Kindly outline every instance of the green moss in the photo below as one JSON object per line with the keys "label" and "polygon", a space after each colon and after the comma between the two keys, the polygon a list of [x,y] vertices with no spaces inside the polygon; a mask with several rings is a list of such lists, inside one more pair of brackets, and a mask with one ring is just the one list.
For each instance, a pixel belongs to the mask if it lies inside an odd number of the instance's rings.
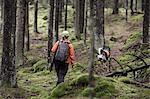
{"label": "green moss", "polygon": [[126,42],[125,46],[124,44],[124,49],[127,49],[134,44],[138,42],[140,42],[140,41],[142,37],[142,33],[140,32],[136,32],[132,34],[131,34]]}
{"label": "green moss", "polygon": [[45,60],[41,60],[39,61],[35,64],[34,63],[33,68],[34,72],[44,71],[42,70],[46,69],[47,63],[47,61]]}
{"label": "green moss", "polygon": [[126,77],[121,77],[120,79],[119,77],[119,81],[126,83],[130,82],[130,79]]}
{"label": "green moss", "polygon": [[32,66],[41,59],[37,58],[36,58],[28,56],[27,58],[28,60],[27,61],[27,65],[31,65]]}
{"label": "green moss", "polygon": [[73,71],[80,71],[84,70],[84,66],[82,64],[78,63],[76,63],[74,67]]}
{"label": "green moss", "polygon": [[34,47],[36,47],[36,49],[40,49],[46,46],[42,44],[38,44]]}
{"label": "green moss", "polygon": [[89,88],[85,88],[82,92],[81,94],[86,97],[88,97],[91,91],[91,88],[87,87]]}
{"label": "green moss", "polygon": [[70,85],[75,86],[80,86],[81,87],[89,85],[88,84],[88,75],[86,74],[82,74],[84,75],[80,75],[70,83]]}
{"label": "green moss", "polygon": [[1,87],[0,90],[1,95],[0,93],[0,99],[9,99],[7,98],[11,99],[22,98],[28,99],[30,97],[31,93],[30,93],[25,90],[21,88],[11,88]]}
{"label": "green moss", "polygon": [[70,86],[69,87],[68,83],[62,83],[59,85],[51,91],[51,93],[50,97],[60,97],[68,93],[68,91],[66,90],[68,90]]}

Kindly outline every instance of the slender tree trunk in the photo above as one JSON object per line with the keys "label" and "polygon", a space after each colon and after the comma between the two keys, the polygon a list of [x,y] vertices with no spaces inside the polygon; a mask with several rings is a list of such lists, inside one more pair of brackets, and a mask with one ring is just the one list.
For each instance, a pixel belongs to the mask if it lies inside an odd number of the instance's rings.
{"label": "slender tree trunk", "polygon": [[4,13],[4,0],[1,0],[1,17],[0,22],[1,20],[0,25],[0,32],[3,33],[3,21],[4,17],[3,19]]}
{"label": "slender tree trunk", "polygon": [[[150,1],[149,0],[145,0],[144,16],[143,25],[143,46],[146,50],[147,49],[149,48],[149,26],[150,12]],[[136,80],[142,83],[147,82],[149,82],[150,78],[149,80],[150,76],[150,74],[147,68],[145,69],[144,69],[140,71],[139,72],[136,78]]]}
{"label": "slender tree trunk", "polygon": [[85,0],[76,0],[75,5],[76,16],[75,17],[75,29],[76,37],[79,41],[81,38],[81,33],[83,33],[84,19],[84,4]]}
{"label": "slender tree trunk", "polygon": [[64,0],[59,0],[60,4],[59,7],[60,5],[59,14],[59,22],[62,22],[62,13],[64,9]]}
{"label": "slender tree trunk", "polygon": [[137,13],[138,6],[138,2],[139,1],[135,0],[135,10]]}
{"label": "slender tree trunk", "polygon": [[37,22],[38,18],[38,0],[35,0],[34,5],[34,31],[35,33],[39,33],[38,30],[38,20]]}
{"label": "slender tree trunk", "polygon": [[12,79],[11,79],[13,87],[17,87],[18,86],[17,83],[16,70],[16,59],[15,61],[16,57],[16,18],[17,4],[17,0],[14,0],[12,11],[12,21],[13,19],[12,24],[12,66],[14,71]]}
{"label": "slender tree trunk", "polygon": [[14,57],[13,48],[14,48],[12,44],[13,44],[12,39],[12,34],[14,37],[15,32],[14,34],[14,29],[12,28],[15,28],[15,15],[16,17],[15,13],[17,12],[14,12],[16,8],[16,0],[4,0],[4,21],[3,30],[4,28],[3,33],[3,46],[2,63],[0,69],[0,82],[1,86],[11,87],[15,87],[17,86],[16,75],[15,65],[13,61]]}
{"label": "slender tree trunk", "polygon": [[101,48],[104,47],[105,43],[104,34],[104,0],[97,0],[96,5],[96,25],[95,40],[95,49]]}
{"label": "slender tree trunk", "polygon": [[128,20],[128,0],[126,0],[125,4],[126,14],[126,23]]}
{"label": "slender tree trunk", "polygon": [[83,31],[84,35],[84,43],[86,46],[87,33],[87,22],[88,14],[87,16],[88,12],[88,0],[85,0],[84,13],[84,27]]}
{"label": "slender tree trunk", "polygon": [[89,57],[90,55],[89,68],[89,86],[91,90],[90,95],[90,99],[93,99],[94,91],[93,93],[94,85],[94,71],[93,73],[94,69],[94,28],[95,24],[94,15],[94,0],[90,0],[90,21],[89,19],[90,23],[89,30],[90,30],[91,36],[91,48],[90,53]]}
{"label": "slender tree trunk", "polygon": [[141,10],[144,11],[145,4],[145,0],[141,0]]}
{"label": "slender tree trunk", "polygon": [[65,30],[67,30],[67,12],[68,0],[64,0],[66,1],[65,4],[66,2],[65,6],[66,4],[65,9]]}
{"label": "slender tree trunk", "polygon": [[60,4],[59,0],[55,0],[56,7],[55,12],[55,42],[59,40],[59,34],[58,36],[59,32],[59,10]]}
{"label": "slender tree trunk", "polygon": [[79,7],[80,0],[76,0],[75,5],[75,29],[76,37],[79,41],[81,39],[80,34],[80,26],[79,23],[80,25],[79,20],[79,15],[80,17],[79,12],[80,8]]}
{"label": "slender tree trunk", "polygon": [[148,44],[149,42],[149,23],[150,19],[149,21],[150,17],[150,6],[149,8],[150,4],[150,1],[149,0],[145,0],[145,6],[144,11],[144,15],[143,28],[143,42],[144,44]]}
{"label": "slender tree trunk", "polygon": [[113,13],[111,14],[118,14],[119,12],[119,8],[118,3],[119,5],[119,0],[114,0],[114,2]]}
{"label": "slender tree trunk", "polygon": [[84,23],[84,12],[85,0],[80,0],[80,22],[79,20],[80,24],[79,23],[80,26],[80,33],[83,33]]}
{"label": "slender tree trunk", "polygon": [[29,3],[30,2],[26,1],[26,11],[25,24],[25,43],[26,47],[25,47],[28,52],[30,49],[30,41],[29,28]]}
{"label": "slender tree trunk", "polygon": [[48,25],[48,63],[50,63],[52,59],[51,56],[51,51],[53,43],[53,24],[54,10],[54,0],[49,0],[49,12]]}
{"label": "slender tree trunk", "polygon": [[26,11],[25,2],[26,4],[25,0],[18,0],[18,11],[17,15],[18,13],[17,22],[17,26],[16,33],[17,37],[16,42],[16,60],[17,66],[23,65],[24,63],[24,42],[25,28],[25,19],[26,13],[25,9]]}
{"label": "slender tree trunk", "polygon": [[133,5],[133,0],[131,0],[130,4],[131,14],[132,16],[134,14]]}

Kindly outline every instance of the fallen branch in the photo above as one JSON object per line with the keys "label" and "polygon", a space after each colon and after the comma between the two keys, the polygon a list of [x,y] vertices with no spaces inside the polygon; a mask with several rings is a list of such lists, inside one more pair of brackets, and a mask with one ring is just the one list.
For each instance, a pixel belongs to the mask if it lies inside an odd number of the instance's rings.
{"label": "fallen branch", "polygon": [[133,72],[147,68],[149,68],[150,67],[150,63],[149,65],[141,66],[139,66],[139,67],[126,70],[122,71],[117,71],[107,75],[105,76],[107,77],[120,76],[127,76],[129,72]]}

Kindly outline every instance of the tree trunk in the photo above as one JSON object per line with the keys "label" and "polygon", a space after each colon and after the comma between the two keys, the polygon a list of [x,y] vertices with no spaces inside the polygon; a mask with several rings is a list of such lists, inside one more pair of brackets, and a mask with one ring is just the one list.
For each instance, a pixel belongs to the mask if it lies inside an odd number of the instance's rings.
{"label": "tree trunk", "polygon": [[94,0],[90,0],[90,17],[89,24],[90,24],[89,28],[91,35],[91,46],[90,53],[89,57],[90,55],[89,66],[89,87],[91,90],[90,95],[90,99],[93,99],[94,93],[94,91],[92,90],[94,87],[94,71],[93,73],[94,69],[94,28],[95,24],[94,15]]}
{"label": "tree trunk", "polygon": [[137,13],[138,6],[138,2],[139,1],[135,0],[135,10]]}
{"label": "tree trunk", "polygon": [[133,5],[133,0],[131,0],[130,4],[131,14],[132,16],[134,14]]}
{"label": "tree trunk", "polygon": [[150,12],[150,6],[149,8],[150,4],[150,1],[148,0],[145,1],[144,15],[143,28],[143,42],[144,44],[148,44],[149,42],[149,26]]}
{"label": "tree trunk", "polygon": [[29,28],[29,3],[30,2],[26,1],[26,11],[25,24],[25,42],[26,48],[25,46],[27,52],[28,51],[30,50],[30,41]]}
{"label": "tree trunk", "polygon": [[56,6],[55,11],[55,42],[59,40],[59,34],[58,36],[59,32],[59,10],[60,4],[59,0],[55,0],[55,6],[56,4],[55,8]]}
{"label": "tree trunk", "polygon": [[84,27],[83,31],[84,35],[84,43],[86,46],[87,33],[87,22],[88,14],[87,16],[88,12],[88,0],[85,0],[84,13]]}
{"label": "tree trunk", "polygon": [[16,70],[14,62],[14,55],[13,50],[14,52],[14,46],[11,44],[13,44],[11,35],[15,36],[14,35],[15,33],[13,28],[15,28],[15,20],[16,14],[15,16],[16,12],[15,13],[16,9],[16,0],[4,0],[4,21],[3,30],[4,28],[3,33],[3,46],[2,63],[0,69],[0,79],[1,77],[0,82],[1,86],[11,87],[15,87],[17,86],[16,75]]}
{"label": "tree trunk", "polygon": [[80,34],[83,33],[84,21],[84,4],[85,0],[76,0],[75,4],[76,2],[75,7],[76,14],[75,19],[75,29],[76,37],[79,41],[81,38]]}
{"label": "tree trunk", "polygon": [[125,4],[126,14],[126,23],[128,20],[128,0],[126,0]]}
{"label": "tree trunk", "polygon": [[3,8],[4,4],[4,0],[1,0],[1,17],[0,22],[1,20],[0,25],[0,31],[2,35],[3,31],[3,21],[4,17],[3,19],[4,13],[4,6]]}
{"label": "tree trunk", "polygon": [[100,48],[104,47],[105,43],[104,34],[104,0],[98,0],[96,3],[96,25],[95,40],[95,49],[98,50],[96,49]]}
{"label": "tree trunk", "polygon": [[50,63],[52,59],[51,56],[51,51],[53,43],[53,24],[54,10],[54,0],[49,0],[49,12],[48,25],[48,63]]}
{"label": "tree trunk", "polygon": [[119,0],[114,0],[114,2],[113,13],[111,14],[118,14],[119,12],[119,8],[118,3],[119,5]]}
{"label": "tree trunk", "polygon": [[34,5],[34,31],[35,33],[39,33],[38,30],[38,20],[37,22],[38,18],[38,0],[35,0]]}
{"label": "tree trunk", "polygon": [[66,1],[65,4],[66,2],[65,7],[65,30],[67,30],[67,10],[68,0],[64,0]]}
{"label": "tree trunk", "polygon": [[64,0],[59,0],[60,4],[59,7],[60,5],[59,14],[59,22],[62,22],[62,13],[64,9]]}
{"label": "tree trunk", "polygon": [[145,4],[145,0],[141,0],[141,8],[143,12],[144,10]]}
{"label": "tree trunk", "polygon": [[16,60],[17,66],[23,65],[24,63],[24,41],[25,27],[25,19],[26,13],[25,8],[26,10],[25,3],[26,3],[25,0],[18,0],[18,11],[17,15],[18,13],[17,22],[17,26],[16,33],[17,37],[16,42]]}
{"label": "tree trunk", "polygon": [[75,29],[76,37],[79,41],[81,39],[80,34],[80,29],[79,26],[80,28],[79,23],[79,15],[80,17],[79,12],[80,8],[79,7],[80,0],[76,0],[75,5]]}

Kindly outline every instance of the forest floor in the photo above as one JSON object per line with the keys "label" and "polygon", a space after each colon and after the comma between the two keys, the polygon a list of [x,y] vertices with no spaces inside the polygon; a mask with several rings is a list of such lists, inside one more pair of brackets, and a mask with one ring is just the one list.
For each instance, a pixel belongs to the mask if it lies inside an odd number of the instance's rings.
{"label": "forest floor", "polygon": [[[18,84],[19,88],[1,88],[0,91],[0,99],[34,99],[51,99],[52,93],[56,93],[53,95],[57,95],[55,87],[56,81],[57,80],[55,71],[50,72],[47,69],[48,64],[47,63],[47,20],[43,20],[43,18],[46,14],[47,10],[42,8],[39,12],[39,32],[41,32],[41,34],[37,34],[31,33],[31,48],[29,52],[25,52],[26,60],[27,64],[24,66],[18,68],[17,71],[17,76]],[[110,11],[108,10],[106,14],[105,21],[106,19],[105,25],[105,29],[106,43],[111,49],[111,56],[117,59],[118,59],[125,53],[124,50],[125,44],[127,43],[127,39],[135,32],[141,32],[142,26],[142,15],[138,15],[136,16],[130,17],[128,22],[126,22],[123,15],[122,14],[118,15],[110,15]],[[115,94],[115,98],[111,96],[111,98],[116,99],[135,99],[139,98],[142,99],[146,99],[150,98],[150,90],[137,85],[131,84],[128,78],[102,78],[104,77],[100,78],[103,82],[101,83],[108,82],[104,84],[109,86],[113,89],[114,87],[117,88],[116,92],[119,91],[119,94],[114,93],[110,90],[108,89],[110,92],[108,96],[112,94],[114,95]],[[85,68],[87,68],[89,59],[89,51],[88,51],[90,43],[88,38],[87,42],[87,46],[84,45],[82,40],[80,41],[74,40],[74,35],[72,35],[71,38],[73,44],[75,48],[76,61],[75,66],[74,68],[70,68],[66,77],[65,82],[68,83],[75,83],[72,81],[78,80],[82,74],[87,74],[87,71],[81,71]],[[81,92],[82,87],[78,89],[79,86],[76,88],[75,93],[67,96],[67,93],[63,92],[66,88],[59,86],[61,88],[59,90],[66,94],[62,97],[64,97],[64,99],[71,99],[69,98],[78,99],[86,99],[88,98],[82,96],[80,92]],[[33,31],[33,20],[34,19],[30,18],[30,31]],[[0,56],[2,52],[2,43],[0,43]],[[2,42],[2,36],[0,33],[0,42]],[[69,32],[73,32],[72,28],[69,28]],[[104,97],[101,99],[111,99],[107,97],[104,98]],[[33,13],[33,8],[30,13],[30,14]],[[125,83],[129,81],[129,84]],[[113,86],[109,85],[112,83]],[[108,84],[109,81],[111,83],[110,84]],[[70,16],[69,19],[71,19]],[[60,31],[61,32],[62,28]],[[114,65],[116,64],[115,62]],[[71,89],[66,89],[69,90]]]}

